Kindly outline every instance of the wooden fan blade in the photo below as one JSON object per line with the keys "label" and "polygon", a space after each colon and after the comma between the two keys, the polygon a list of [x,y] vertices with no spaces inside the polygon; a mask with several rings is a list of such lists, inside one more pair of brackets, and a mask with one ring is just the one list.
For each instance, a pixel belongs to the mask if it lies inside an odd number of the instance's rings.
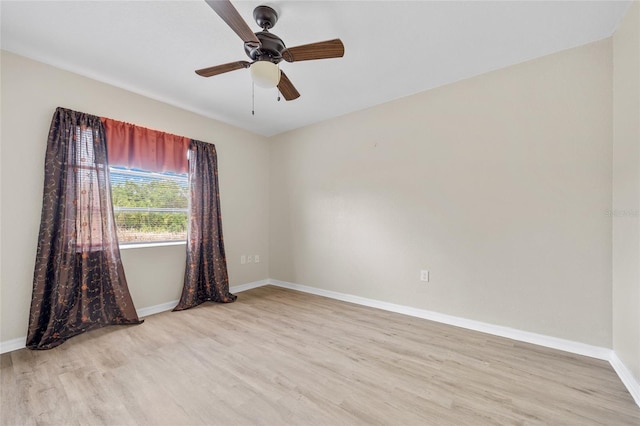
{"label": "wooden fan blade", "polygon": [[344,46],[340,38],[331,40],[292,47],[284,50],[282,53],[282,57],[288,62],[334,58],[343,57],[344,53]]}
{"label": "wooden fan blade", "polygon": [[199,75],[205,77],[209,77],[228,72],[244,68],[248,68],[250,66],[250,62],[244,61],[238,61],[220,65],[201,69],[194,71]]}
{"label": "wooden fan blade", "polygon": [[256,36],[240,15],[235,7],[231,3],[229,0],[205,0],[206,2],[244,42],[251,42],[256,43],[259,47],[260,41]]}
{"label": "wooden fan blade", "polygon": [[301,96],[300,94],[288,78],[285,73],[281,71],[280,81],[277,87],[285,99],[288,101],[296,99]]}

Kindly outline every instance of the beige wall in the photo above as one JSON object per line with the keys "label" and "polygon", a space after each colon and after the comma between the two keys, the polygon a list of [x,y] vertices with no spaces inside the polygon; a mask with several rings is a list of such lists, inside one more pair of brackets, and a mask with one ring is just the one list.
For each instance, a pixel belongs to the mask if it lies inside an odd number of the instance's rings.
{"label": "beige wall", "polygon": [[[611,208],[612,142],[612,40],[606,40],[514,66],[277,136],[271,146],[270,207],[270,278],[396,303],[600,346],[611,347],[611,218],[605,213]],[[431,282],[419,282],[419,269],[429,269]]]}
{"label": "beige wall", "polygon": [[[629,324],[640,303],[617,315],[612,312],[612,219],[607,213],[612,207],[612,41],[606,40],[511,67],[271,138],[269,144],[265,138],[132,93],[4,52],[2,56],[1,202],[0,341],[25,336],[40,213],[45,143],[51,115],[58,105],[216,143],[218,149],[225,239],[232,285],[272,278],[406,305],[605,347],[618,346],[624,361],[637,373],[637,367],[628,357],[637,355],[637,346],[627,351],[627,337],[638,330]],[[135,306],[143,308],[175,300],[179,296],[184,268],[184,246],[123,250],[122,255]],[[635,293],[632,285],[618,287],[616,309]],[[262,264],[239,265],[239,254],[261,254]],[[629,252],[620,244],[618,252],[634,256],[637,275],[637,239]],[[429,284],[417,281],[420,268],[432,271]],[[616,53],[626,36],[616,35]],[[631,168],[637,179],[640,157]]]}
{"label": "beige wall", "polygon": [[[2,266],[0,271],[1,319],[0,340],[5,341],[25,336],[26,332],[42,199],[44,157],[48,131],[53,111],[59,106],[130,122],[140,125],[214,143],[218,151],[223,222],[231,286],[268,278],[268,221],[266,210],[269,190],[265,170],[268,165],[269,151],[267,139],[216,121],[89,79],[2,51],[1,62],[1,126],[1,252]],[[138,309],[168,302],[179,297],[184,272],[185,250],[183,246],[123,250],[122,257],[133,299]],[[261,254],[261,264],[240,265],[239,258],[243,254]]]}
{"label": "beige wall", "polygon": [[636,378],[640,378],[640,126],[640,3],[634,2],[613,38],[614,61],[613,66],[613,109],[614,113],[613,142],[613,326],[613,348],[618,356],[633,373]]}

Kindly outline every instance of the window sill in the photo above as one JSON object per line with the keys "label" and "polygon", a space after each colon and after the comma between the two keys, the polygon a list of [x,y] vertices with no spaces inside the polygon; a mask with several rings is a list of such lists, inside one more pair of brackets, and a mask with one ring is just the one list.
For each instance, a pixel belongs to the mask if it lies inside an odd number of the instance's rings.
{"label": "window sill", "polygon": [[119,247],[120,250],[125,250],[143,248],[163,247],[168,246],[186,245],[186,241],[171,241],[169,242],[160,242],[138,243],[130,243],[120,244]]}

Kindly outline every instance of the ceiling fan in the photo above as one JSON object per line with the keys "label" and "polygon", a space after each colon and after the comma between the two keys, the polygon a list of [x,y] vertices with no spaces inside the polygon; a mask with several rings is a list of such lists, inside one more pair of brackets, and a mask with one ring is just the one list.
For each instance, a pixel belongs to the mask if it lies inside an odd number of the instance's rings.
{"label": "ceiling fan", "polygon": [[252,61],[238,61],[201,69],[194,71],[200,76],[209,77],[236,70],[250,68],[254,82],[258,85],[265,87],[277,87],[282,95],[287,101],[297,99],[300,95],[285,73],[276,65],[283,59],[288,62],[294,62],[319,59],[338,58],[344,56],[344,45],[340,39],[335,39],[287,48],[282,40],[278,36],[268,31],[277,23],[278,15],[276,11],[270,7],[262,5],[255,8],[253,16],[257,24],[263,30],[254,34],[229,0],[204,0],[244,42],[245,53]]}

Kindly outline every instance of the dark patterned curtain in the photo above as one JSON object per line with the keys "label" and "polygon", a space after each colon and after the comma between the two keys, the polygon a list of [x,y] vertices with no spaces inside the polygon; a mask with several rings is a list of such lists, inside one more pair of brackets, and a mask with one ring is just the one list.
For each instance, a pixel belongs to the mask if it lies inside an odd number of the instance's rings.
{"label": "dark patterned curtain", "polygon": [[111,324],[136,324],[140,323],[130,296],[120,257],[113,214],[106,147],[103,125],[98,117],[58,107],[53,117],[49,134],[45,162],[44,196],[34,277],[27,347],[33,349],[51,349],[77,334]]}
{"label": "dark patterned curtain", "polygon": [[190,189],[189,208],[190,216],[187,241],[187,255],[184,285],[180,302],[174,310],[178,311],[194,307],[206,301],[211,301],[227,303],[235,301],[237,297],[229,292],[228,276],[222,231],[218,183],[217,160],[215,145],[193,140],[190,145],[189,154],[189,185]]}

